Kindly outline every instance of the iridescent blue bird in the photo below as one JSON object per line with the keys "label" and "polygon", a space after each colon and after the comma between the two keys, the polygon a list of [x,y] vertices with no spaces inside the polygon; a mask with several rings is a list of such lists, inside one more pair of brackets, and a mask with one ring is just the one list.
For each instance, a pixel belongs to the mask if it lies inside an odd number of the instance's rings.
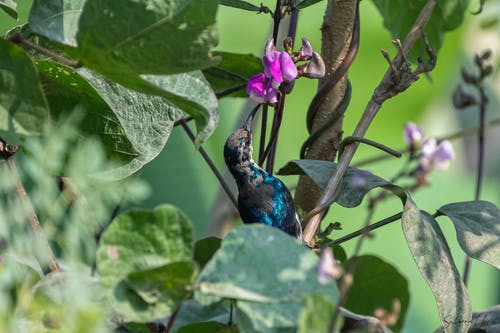
{"label": "iridescent blue bird", "polygon": [[278,228],[295,237],[301,238],[302,232],[300,224],[298,220],[291,194],[285,185],[277,178],[269,174],[258,165],[252,158],[252,140],[251,125],[256,108],[251,114],[243,127],[238,129],[229,136],[224,147],[224,158],[226,164],[237,184],[238,190],[238,208],[241,218],[244,223],[263,223]]}

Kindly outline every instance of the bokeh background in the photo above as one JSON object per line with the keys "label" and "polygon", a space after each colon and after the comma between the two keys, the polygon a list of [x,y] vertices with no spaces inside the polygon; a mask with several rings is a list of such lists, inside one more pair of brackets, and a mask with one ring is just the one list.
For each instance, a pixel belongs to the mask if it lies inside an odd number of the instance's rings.
{"label": "bokeh background", "polygon": [[[488,48],[494,51],[495,75],[488,81],[489,87],[487,93],[490,98],[488,119],[499,118],[500,82],[499,78],[500,26],[497,21],[500,16],[500,1],[486,1],[486,8],[480,16],[470,15],[479,7],[479,1],[472,1],[464,23],[460,28],[446,35],[435,70],[431,74],[431,80],[423,77],[407,91],[385,103],[367,134],[368,138],[396,148],[404,147],[402,132],[404,124],[409,121],[417,122],[428,136],[442,136],[477,125],[478,116],[475,109],[458,112],[451,104],[452,93],[460,79],[461,66],[471,64],[473,54]],[[170,203],[182,208],[194,223],[197,238],[203,237],[206,233],[219,185],[183,131],[177,127],[173,132],[163,152],[137,175],[149,183],[152,190],[151,196],[140,205],[145,208],[152,208],[161,203]],[[440,323],[432,293],[416,267],[406,244],[399,221],[374,231],[374,237],[364,242],[361,253],[377,255],[393,265],[409,280],[411,300],[403,332],[432,332]],[[382,18],[371,1],[361,1],[361,42],[358,55],[349,73],[353,89],[352,99],[344,121],[344,130],[347,136],[352,132],[374,89],[387,69],[387,65],[379,51],[384,48],[392,54],[396,52],[389,33],[383,26]],[[457,156],[448,171],[434,172],[430,185],[413,194],[417,206],[432,213],[443,204],[473,199],[477,153],[475,137],[452,141]],[[258,14],[221,6],[218,15],[220,40],[217,50],[241,53],[262,54],[265,41],[271,34],[271,17],[266,14]],[[278,145],[276,168],[283,166],[287,161],[298,158],[300,147],[307,136],[305,114],[309,103],[316,90],[317,81],[301,79],[296,82],[293,93],[288,97]],[[500,273],[492,267],[474,260],[469,287],[474,311],[480,311],[500,302]],[[216,133],[203,145],[220,170],[224,170],[222,147],[227,136],[239,125],[238,120],[246,101],[241,98],[227,98],[220,101],[220,123]],[[500,126],[486,130],[486,170],[482,198],[500,205],[500,156],[498,146],[500,139]],[[320,27],[327,1],[322,1],[300,12],[297,38],[307,37],[316,49],[320,49]],[[340,221],[343,229],[333,235],[338,237],[361,228],[366,212],[363,205],[355,209],[347,209],[336,206],[331,210],[325,221]],[[463,271],[464,255],[456,240],[454,229],[448,219],[440,217],[438,221],[446,236],[459,271]],[[391,159],[365,167],[381,177],[389,178],[401,167],[402,161]],[[380,219],[402,210],[398,199],[386,201],[377,207],[375,219]],[[20,24],[26,22],[31,1],[19,0]],[[360,160],[380,154],[371,148],[361,147],[354,160]],[[4,32],[14,21],[6,15],[0,12],[0,32]],[[298,177],[282,177],[288,186],[294,187]],[[343,244],[348,254],[352,253],[354,242],[348,242]],[[263,4],[273,8],[275,2],[267,0]]]}

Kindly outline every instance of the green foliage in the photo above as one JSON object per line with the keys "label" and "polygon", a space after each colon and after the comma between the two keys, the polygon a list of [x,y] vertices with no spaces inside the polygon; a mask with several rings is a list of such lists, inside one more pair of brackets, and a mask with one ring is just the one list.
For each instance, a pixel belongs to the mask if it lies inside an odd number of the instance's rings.
{"label": "green foliage", "polygon": [[97,266],[101,279],[102,284],[107,287],[114,307],[129,320],[145,322],[160,318],[173,312],[183,299],[189,295],[185,289],[192,281],[197,271],[195,264],[191,259],[192,253],[192,226],[186,216],[174,207],[169,205],[162,205],[151,211],[132,211],[117,217],[103,234],[97,252]]}
{"label": "green foliage", "polygon": [[469,328],[472,315],[471,304],[467,290],[455,265],[447,243],[437,222],[428,213],[420,212],[411,199],[406,202],[402,218],[403,231],[416,264],[432,290],[437,303],[439,313],[446,332],[464,332]]}
{"label": "green foliage", "polygon": [[0,8],[3,10],[10,16],[14,19],[18,20],[17,6],[16,2],[13,0],[0,0]]}
{"label": "green foliage", "polygon": [[298,9],[302,9],[308,7],[317,3],[323,0],[303,0],[299,2],[294,6]]}
{"label": "green foliage", "polygon": [[327,298],[321,295],[312,295],[304,298],[305,306],[300,315],[299,320],[298,333],[324,333],[328,332],[333,313],[335,309],[335,305]]}
{"label": "green foliage", "polygon": [[214,237],[209,237],[197,241],[194,245],[194,259],[198,264],[200,268],[203,268],[207,263],[211,259],[215,253],[220,247],[221,243],[221,239]]}
{"label": "green foliage", "polygon": [[300,298],[314,294],[322,294],[334,303],[337,299],[337,287],[332,283],[323,286],[318,282],[316,271],[318,263],[318,258],[306,248],[293,238],[279,230],[264,225],[257,224],[236,227],[227,235],[214,257],[207,264],[197,279],[198,288],[195,294],[196,299],[203,304],[210,304],[217,301],[221,298],[228,298],[237,300],[237,304],[240,332],[278,332],[293,330],[297,325],[297,319],[303,306]]}
{"label": "green foliage", "polygon": [[205,322],[203,323],[197,323],[188,325],[181,328],[177,333],[196,333],[200,332],[209,333],[237,333],[238,331],[236,327],[229,327],[225,324],[220,323],[216,322]]}
{"label": "green foliage", "polygon": [[391,328],[396,331],[400,331],[404,322],[409,303],[410,297],[407,280],[395,267],[379,258],[371,255],[363,255],[349,260],[342,265],[346,268],[355,260],[356,269],[353,281],[353,285],[349,291],[345,305],[345,308],[356,313],[367,315],[372,315],[376,309],[383,309],[390,314],[393,310],[393,305],[396,300],[400,306],[399,318],[396,323]]}
{"label": "green foliage", "polygon": [[230,97],[246,97],[248,96],[245,90],[247,80],[252,76],[263,71],[263,66],[260,58],[250,54],[237,54],[226,52],[214,52],[215,55],[219,56],[222,60],[217,65],[203,70],[203,73],[211,85],[215,92],[222,92],[232,88],[242,87],[226,96]]}
{"label": "green foliage", "polygon": [[452,203],[439,208],[438,212],[449,217],[455,226],[459,243],[463,250],[471,257],[489,264],[500,270],[500,210],[494,204],[484,201],[474,201],[470,202]]}
{"label": "green foliage", "polygon": [[[403,40],[423,8],[427,1],[421,0],[373,0],[380,13],[384,19],[384,25],[390,32],[393,38]],[[426,26],[425,31],[429,39],[431,47],[435,52],[439,51],[443,42],[445,32],[455,29],[462,23],[470,0],[438,0],[429,22]],[[426,59],[426,53],[423,41],[420,39],[410,53],[410,58],[415,61],[419,55]]]}
{"label": "green foliage", "polygon": [[0,132],[3,133],[4,137],[12,143],[19,142],[18,135],[40,134],[42,130],[45,122],[49,116],[47,103],[43,95],[39,82],[37,72],[32,61],[22,49],[0,38]]}

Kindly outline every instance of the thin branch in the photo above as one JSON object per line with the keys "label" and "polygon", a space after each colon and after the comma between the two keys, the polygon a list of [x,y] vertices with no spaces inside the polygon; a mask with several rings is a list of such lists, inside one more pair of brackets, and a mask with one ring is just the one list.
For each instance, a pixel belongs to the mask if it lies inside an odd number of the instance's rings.
{"label": "thin branch", "polygon": [[165,329],[164,332],[166,333],[170,333],[176,318],[181,308],[182,304],[182,303],[180,304],[172,314],[169,319]]}
{"label": "thin branch", "polygon": [[26,39],[19,34],[16,34],[10,38],[10,42],[17,44],[22,44],[36,51],[53,59],[62,64],[70,67],[77,68],[80,64],[76,61],[63,56],[44,47],[34,43],[27,39]]}
{"label": "thin branch", "polygon": [[[318,229],[325,210],[334,200],[338,192],[339,185],[358,147],[359,143],[354,143],[346,147],[346,148],[340,159],[337,167],[333,173],[327,185],[315,207],[305,218],[306,225],[303,238],[304,242],[309,246],[313,246],[314,235]],[[359,137],[363,137],[382,104],[387,99],[394,96],[408,87],[415,80],[414,73],[402,73],[401,79],[406,79],[408,84],[406,87],[400,82],[395,86],[392,70],[389,68],[381,82],[375,90],[373,95],[365,109],[364,113],[355,130],[353,136]],[[402,45],[402,49],[395,58],[393,62],[397,68],[403,68],[402,56],[401,52],[408,53],[420,36],[431,15],[436,4],[436,0],[428,0],[404,41]],[[395,87],[399,88],[396,91]]]}
{"label": "thin branch", "polygon": [[355,142],[358,142],[367,144],[371,146],[379,149],[393,156],[394,157],[400,158],[402,154],[399,152],[389,147],[375,141],[368,139],[360,137],[348,136],[342,140],[341,144],[338,151],[339,151],[339,157],[341,156],[344,150],[345,146],[346,146]]}
{"label": "thin branch", "polygon": [[219,99],[226,96],[231,94],[232,93],[243,89],[246,87],[247,83],[246,82],[241,84],[233,86],[221,91],[215,92],[215,96]]}
{"label": "thin branch", "polygon": [[261,167],[264,160],[265,147],[266,135],[267,126],[268,112],[268,105],[264,103],[263,108],[261,114],[261,129],[259,147],[258,163]]}
{"label": "thin branch", "polygon": [[327,243],[321,246],[322,248],[329,247],[340,244],[360,236],[365,233],[370,232],[381,227],[391,223],[399,220],[402,216],[402,212],[400,212],[375,223],[346,235]]}
{"label": "thin branch", "polygon": [[20,199],[29,209],[29,223],[34,233],[44,241],[47,250],[49,269],[53,272],[59,272],[60,268],[55,256],[45,235],[39,220],[36,214],[32,203],[19,177],[15,162],[14,155],[20,147],[18,146],[12,146],[7,144],[0,138],[0,158],[5,161],[7,166],[12,173],[17,176],[18,180],[16,184],[16,188],[17,194]]}
{"label": "thin branch", "polygon": [[[229,187],[211,159],[206,152],[201,146],[199,151],[203,158],[210,168],[218,180],[220,184],[236,208],[238,207],[237,201],[235,197],[232,193]],[[183,128],[187,134],[190,139],[195,143],[195,137],[193,133],[185,121],[182,119],[178,122]]]}

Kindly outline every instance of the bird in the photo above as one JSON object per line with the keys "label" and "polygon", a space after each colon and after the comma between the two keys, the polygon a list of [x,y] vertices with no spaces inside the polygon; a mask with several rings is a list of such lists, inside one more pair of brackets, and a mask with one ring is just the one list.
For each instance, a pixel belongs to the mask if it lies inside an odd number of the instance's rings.
{"label": "bird", "polygon": [[262,169],[253,159],[252,136],[251,125],[257,109],[256,107],[248,118],[243,127],[236,129],[228,138],[224,146],[224,159],[227,166],[237,185],[238,191],[238,209],[242,220],[245,224],[256,223],[262,223],[279,229],[299,239],[302,239],[302,229],[297,215],[292,197],[288,189],[281,180]]}

